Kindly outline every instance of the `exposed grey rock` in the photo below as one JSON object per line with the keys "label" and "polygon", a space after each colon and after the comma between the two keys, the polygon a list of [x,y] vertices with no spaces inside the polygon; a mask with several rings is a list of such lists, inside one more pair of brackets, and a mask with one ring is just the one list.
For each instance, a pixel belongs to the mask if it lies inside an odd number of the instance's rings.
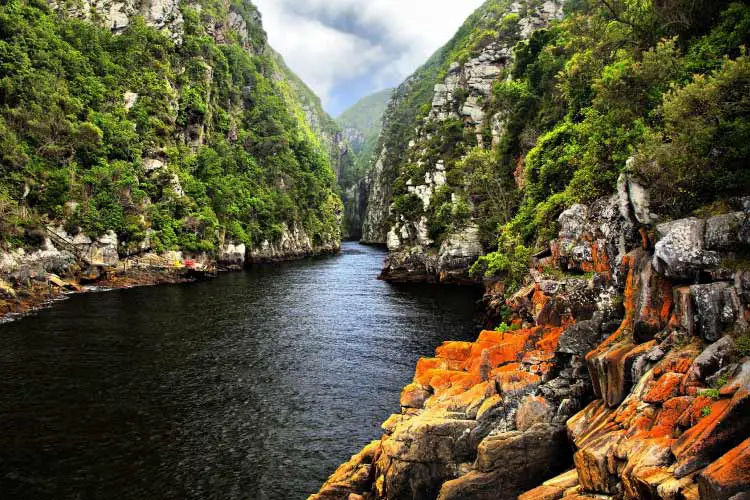
{"label": "exposed grey rock", "polygon": [[740,230],[746,219],[744,212],[737,212],[735,213],[721,215],[709,218],[706,222],[705,237],[705,248],[712,250],[731,250],[737,247],[740,243]]}
{"label": "exposed grey rock", "polygon": [[653,265],[657,272],[669,278],[690,280],[695,278],[696,274],[704,269],[718,266],[720,261],[718,253],[704,249],[704,238],[706,226],[705,220],[694,218],[689,218],[657,225],[659,240],[655,246]]}
{"label": "exposed grey rock", "polygon": [[143,161],[143,169],[146,174],[149,174],[156,171],[161,170],[166,166],[163,160],[152,158],[145,158]]}
{"label": "exposed grey rock", "polygon": [[705,340],[713,342],[719,339],[723,331],[734,323],[737,312],[731,284],[727,283],[714,283],[705,285],[695,285],[690,287],[693,304],[694,315],[696,320],[697,331]]}
{"label": "exposed grey rock", "polygon": [[557,351],[562,353],[574,355],[583,356],[595,348],[599,341],[601,332],[601,321],[591,320],[578,322],[565,330],[559,340]]}
{"label": "exposed grey rock", "polygon": [[340,250],[340,245],[336,236],[332,235],[320,245],[314,245],[309,236],[301,227],[295,225],[290,228],[285,224],[283,224],[281,236],[275,241],[264,241],[258,246],[250,249],[246,257],[248,262],[253,263],[275,262],[319,254],[336,253]]}
{"label": "exposed grey rock", "polygon": [[689,371],[689,376],[695,379],[704,381],[730,362],[735,344],[733,338],[726,336],[705,348],[701,354],[695,359]]}
{"label": "exposed grey rock", "polygon": [[586,206],[579,204],[575,204],[561,214],[558,219],[560,226],[560,239],[566,239],[575,240],[579,239],[585,230],[588,220],[588,210]]}
{"label": "exposed grey rock", "polygon": [[484,250],[479,239],[479,226],[471,225],[460,231],[450,234],[441,245],[439,252],[438,263],[438,272],[457,270],[464,270],[475,262],[479,256],[484,255]]}
{"label": "exposed grey rock", "polygon": [[240,269],[244,266],[246,257],[246,246],[240,242],[239,244],[229,241],[220,246],[218,257],[218,262],[219,266],[229,269]]}

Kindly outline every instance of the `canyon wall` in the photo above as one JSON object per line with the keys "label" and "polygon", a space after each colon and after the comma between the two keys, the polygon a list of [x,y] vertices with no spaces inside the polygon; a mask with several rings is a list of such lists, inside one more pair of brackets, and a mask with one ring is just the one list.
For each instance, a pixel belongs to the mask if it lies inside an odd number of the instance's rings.
{"label": "canyon wall", "polygon": [[514,47],[551,22],[562,17],[564,1],[558,0],[544,2],[520,1],[512,2],[494,1],[485,3],[466,23],[453,40],[395,91],[385,119],[379,154],[371,176],[371,186],[363,231],[363,241],[388,245],[390,256],[382,277],[390,281],[470,282],[467,269],[496,242],[485,234],[484,217],[479,200],[463,177],[471,170],[462,163],[473,147],[489,151],[496,148],[504,130],[506,117],[510,111],[497,104],[492,94],[493,84],[508,77],[515,60]]}
{"label": "canyon wall", "polygon": [[551,499],[568,498],[739,499],[750,493],[747,438],[750,394],[750,272],[736,260],[750,245],[750,199],[735,199],[730,212],[706,218],[688,218],[657,224],[641,224],[649,204],[642,191],[623,176],[618,193],[587,205],[574,205],[559,217],[559,235],[534,262],[526,285],[507,299],[500,281],[488,283],[485,301],[489,314],[505,315],[508,322],[496,331],[483,331],[475,342],[444,342],[433,357],[419,360],[413,382],[402,391],[401,409],[383,424],[384,435],[338,469],[312,499]]}

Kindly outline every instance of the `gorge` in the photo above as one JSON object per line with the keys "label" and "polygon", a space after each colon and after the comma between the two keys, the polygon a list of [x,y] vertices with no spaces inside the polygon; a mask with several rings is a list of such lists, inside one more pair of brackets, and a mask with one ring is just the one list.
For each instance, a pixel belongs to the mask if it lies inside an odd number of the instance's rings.
{"label": "gorge", "polygon": [[[3,389],[0,491],[14,498],[305,498],[312,500],[631,500],[745,500],[750,498],[750,43],[750,5],[732,0],[486,0],[452,37],[397,87],[365,97],[334,120],[320,99],[269,44],[259,9],[247,0],[42,2],[9,0],[0,7],[0,299]],[[380,34],[367,7],[345,0],[294,10],[351,36]]]}

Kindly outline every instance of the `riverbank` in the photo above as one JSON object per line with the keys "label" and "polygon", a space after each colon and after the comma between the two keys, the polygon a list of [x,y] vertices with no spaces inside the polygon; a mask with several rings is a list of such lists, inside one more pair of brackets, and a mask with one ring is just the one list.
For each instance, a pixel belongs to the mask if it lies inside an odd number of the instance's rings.
{"label": "riverbank", "polygon": [[95,293],[102,290],[122,289],[146,286],[187,283],[195,281],[199,279],[187,269],[162,269],[158,270],[136,269],[125,271],[114,270],[104,271],[101,277],[83,284],[77,278],[63,279],[56,275],[50,274],[29,281],[16,287],[12,287],[6,282],[0,280],[0,323],[19,318],[43,308],[54,302],[72,294],[85,293]]}
{"label": "riverbank", "polygon": [[68,235],[63,228],[50,226],[42,233],[41,242],[36,248],[26,249],[21,248],[0,250],[0,322],[7,318],[30,313],[69,293],[89,293],[98,289],[112,289],[185,283],[213,277],[219,272],[239,271],[249,266],[286,262],[322,255],[334,255],[341,251],[338,242],[326,242],[316,247],[301,231],[290,233],[292,237],[284,236],[276,245],[265,242],[259,249],[247,249],[245,245],[226,242],[215,257],[205,253],[170,251],[157,254],[146,249],[138,254],[123,256],[119,254],[117,237],[112,231],[94,240],[87,237]]}
{"label": "riverbank", "polygon": [[740,211],[651,225],[639,223],[635,215],[642,202],[622,192],[587,206],[575,205],[561,215],[559,235],[533,264],[523,287],[509,297],[498,282],[488,288],[484,302],[490,316],[504,322],[494,331],[483,331],[474,342],[445,342],[432,357],[419,359],[412,381],[401,393],[400,410],[382,423],[383,435],[337,469],[312,500],[459,500],[658,499],[663,500],[744,499],[750,489],[750,441],[746,440],[750,417],[750,267],[740,258],[750,242],[750,202]]}

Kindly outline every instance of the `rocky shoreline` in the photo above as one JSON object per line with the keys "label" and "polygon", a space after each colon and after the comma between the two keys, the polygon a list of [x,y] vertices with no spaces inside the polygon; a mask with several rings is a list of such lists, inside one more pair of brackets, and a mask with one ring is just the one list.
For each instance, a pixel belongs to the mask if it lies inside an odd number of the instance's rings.
{"label": "rocky shoreline", "polygon": [[623,178],[618,193],[587,206],[575,205],[561,215],[559,235],[533,263],[526,286],[507,300],[500,281],[488,285],[484,301],[489,315],[507,321],[495,331],[483,331],[475,342],[445,342],[432,357],[419,360],[413,381],[402,391],[400,409],[383,424],[383,436],[339,467],[311,500],[412,499],[466,500],[473,499],[715,499],[738,500],[750,498],[750,312],[750,268],[743,259],[750,243],[750,200],[736,200],[734,212],[659,223],[643,193]]}
{"label": "rocky shoreline", "polygon": [[87,293],[101,289],[113,289],[185,283],[213,277],[219,272],[239,271],[248,266],[302,259],[308,257],[337,254],[340,250],[340,243],[335,241],[314,245],[304,232],[295,227],[284,231],[279,241],[274,243],[265,242],[258,248],[247,249],[243,244],[225,242],[216,256],[173,251],[156,254],[145,246],[139,254],[121,255],[116,234],[109,232],[98,238],[92,239],[82,234],[70,235],[60,226],[50,226],[37,234],[40,244],[35,248],[28,250],[20,249],[0,250],[0,322],[38,310],[53,301],[71,293]]}

